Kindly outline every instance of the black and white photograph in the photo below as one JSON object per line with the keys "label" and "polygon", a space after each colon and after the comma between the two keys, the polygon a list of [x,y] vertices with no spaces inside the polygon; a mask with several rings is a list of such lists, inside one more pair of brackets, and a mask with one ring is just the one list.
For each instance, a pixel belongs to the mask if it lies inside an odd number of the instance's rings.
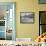
{"label": "black and white photograph", "polygon": [[24,24],[28,23],[26,24],[33,23],[34,23],[34,12],[21,12],[20,15],[20,23],[26,23]]}

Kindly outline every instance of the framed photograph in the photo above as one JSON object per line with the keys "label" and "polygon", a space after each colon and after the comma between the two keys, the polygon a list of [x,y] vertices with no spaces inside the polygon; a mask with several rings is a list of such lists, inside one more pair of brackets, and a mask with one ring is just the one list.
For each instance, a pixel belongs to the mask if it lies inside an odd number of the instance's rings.
{"label": "framed photograph", "polygon": [[20,23],[26,23],[24,24],[34,23],[34,12],[21,12],[20,15]]}
{"label": "framed photograph", "polygon": [[46,4],[46,0],[39,0],[39,3],[42,4]]}

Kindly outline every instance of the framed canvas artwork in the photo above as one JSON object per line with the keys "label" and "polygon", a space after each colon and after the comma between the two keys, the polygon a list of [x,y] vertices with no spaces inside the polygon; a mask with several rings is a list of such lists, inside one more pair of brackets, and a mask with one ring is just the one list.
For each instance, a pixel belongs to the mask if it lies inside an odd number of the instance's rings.
{"label": "framed canvas artwork", "polygon": [[34,23],[34,12],[21,12],[20,15],[20,23],[22,23],[29,24]]}

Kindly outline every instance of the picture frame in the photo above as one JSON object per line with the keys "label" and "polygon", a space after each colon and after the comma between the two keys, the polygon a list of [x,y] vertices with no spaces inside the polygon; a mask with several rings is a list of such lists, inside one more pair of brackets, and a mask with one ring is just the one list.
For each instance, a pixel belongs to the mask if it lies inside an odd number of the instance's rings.
{"label": "picture frame", "polygon": [[34,12],[20,12],[20,23],[27,24],[31,24],[32,23],[33,25],[34,21]]}
{"label": "picture frame", "polygon": [[39,4],[46,4],[46,0],[38,0],[39,2]]}

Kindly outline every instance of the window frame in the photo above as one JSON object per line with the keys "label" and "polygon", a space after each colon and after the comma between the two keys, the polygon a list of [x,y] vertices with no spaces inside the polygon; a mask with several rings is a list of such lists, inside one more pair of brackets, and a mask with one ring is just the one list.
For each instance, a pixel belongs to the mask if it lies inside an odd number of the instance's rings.
{"label": "window frame", "polygon": [[39,11],[39,36],[42,34],[40,30],[40,26],[42,25],[46,25],[46,24],[40,24],[40,12],[46,12],[46,11]]}

